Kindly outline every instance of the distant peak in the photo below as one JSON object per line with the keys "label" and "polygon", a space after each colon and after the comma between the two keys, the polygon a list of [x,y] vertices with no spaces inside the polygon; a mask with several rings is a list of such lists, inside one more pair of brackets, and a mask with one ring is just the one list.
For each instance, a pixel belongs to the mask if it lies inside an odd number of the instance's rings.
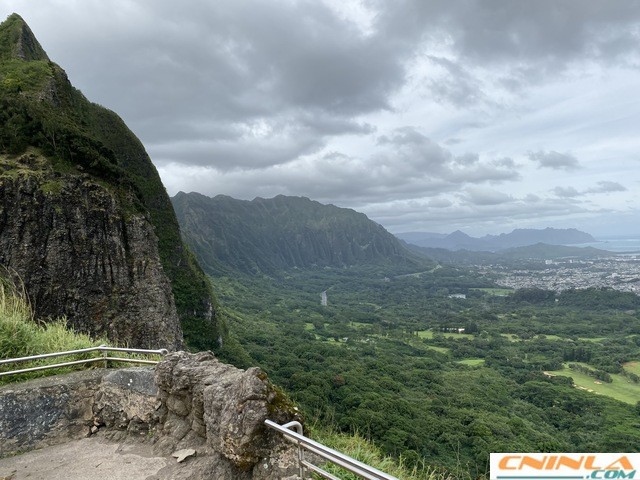
{"label": "distant peak", "polygon": [[13,13],[0,25],[0,57],[17,58],[26,61],[37,61],[42,60],[49,61],[48,56],[27,24],[20,15]]}
{"label": "distant peak", "polygon": [[460,230],[457,230],[448,235],[448,238],[471,238],[470,236]]}

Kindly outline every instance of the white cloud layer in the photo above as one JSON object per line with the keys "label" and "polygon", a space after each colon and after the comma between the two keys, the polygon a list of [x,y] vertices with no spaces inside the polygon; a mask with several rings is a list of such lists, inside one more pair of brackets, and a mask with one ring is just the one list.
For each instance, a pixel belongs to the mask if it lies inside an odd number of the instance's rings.
{"label": "white cloud layer", "polygon": [[538,0],[483,1],[359,0],[194,1],[185,3],[166,0],[1,1],[0,18],[16,11],[27,21],[51,58],[66,69],[72,82],[90,99],[117,111],[144,142],[171,195],[180,190],[247,198],[280,194],[299,195],[363,211],[392,231],[428,230],[448,233],[460,227],[470,234],[497,233],[520,226],[560,226],[581,228],[596,234],[639,232],[630,220],[638,217],[640,103],[636,100],[640,74],[640,4],[634,0]]}

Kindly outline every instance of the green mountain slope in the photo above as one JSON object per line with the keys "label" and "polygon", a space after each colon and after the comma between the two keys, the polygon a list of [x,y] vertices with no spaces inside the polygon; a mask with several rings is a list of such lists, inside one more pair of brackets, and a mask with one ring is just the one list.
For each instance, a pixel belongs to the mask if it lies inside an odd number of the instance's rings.
{"label": "green mountain slope", "polygon": [[322,267],[342,267],[356,265],[380,263],[417,265],[423,262],[407,250],[389,233],[381,226],[370,220],[363,214],[352,210],[323,204],[301,197],[278,196],[271,199],[257,198],[251,201],[238,200],[222,195],[211,198],[195,193],[187,194],[180,192],[172,200],[186,242],[193,250],[207,273],[214,274],[230,270],[239,270],[246,273],[268,273],[293,268]]}
{"label": "green mountain slope", "polygon": [[[167,316],[176,309],[187,340],[209,338],[213,347],[225,330],[216,316],[216,304],[209,283],[193,257],[182,243],[178,224],[169,199],[156,170],[140,142],[116,114],[87,100],[69,81],[63,69],[51,62],[27,25],[18,15],[12,14],[0,27],[0,153],[4,206],[0,228],[0,263],[18,272],[35,296],[37,314],[43,316],[67,315],[75,326],[93,333],[95,324],[108,323],[121,316],[121,309],[136,307],[134,300],[118,302],[113,297],[125,298],[135,279],[139,288],[145,288],[144,272],[147,264],[153,264],[154,252],[132,252],[130,242],[133,224],[141,225],[141,234],[157,253],[161,265],[157,269],[168,277],[170,289],[169,293],[151,292],[157,297],[170,297],[165,306]],[[59,261],[47,261],[52,256],[58,260],[64,252],[53,253],[45,242],[59,234],[64,225],[79,244],[85,263],[98,265],[91,280],[98,283],[95,302],[85,305],[86,288],[81,277],[72,280]],[[24,258],[29,252],[17,252],[12,246],[10,235],[22,235],[26,229],[33,228],[34,247],[40,246],[39,259],[29,262]],[[95,244],[83,243],[77,230],[97,219],[96,214],[107,211],[99,224],[84,232]],[[32,219],[43,215],[50,219],[48,231],[33,227]],[[109,205],[96,208],[87,190],[99,193],[99,197]],[[135,319],[125,320],[141,323],[140,329],[145,330],[144,308]],[[110,260],[119,256],[123,259],[114,275]],[[51,281],[60,282],[56,292],[43,293]],[[102,262],[91,259],[100,251],[108,258]],[[34,191],[36,208],[26,204]],[[83,269],[82,265],[67,262],[66,268]],[[41,276],[35,269],[39,266],[49,273]],[[93,320],[80,320],[81,315],[93,315]],[[104,304],[100,309],[96,305],[101,294]],[[72,205],[85,196],[85,205]],[[123,270],[120,284],[113,279]],[[102,243],[96,241],[96,235],[106,237]],[[70,239],[58,245],[75,245]],[[107,327],[96,330],[114,334]],[[23,202],[9,208],[9,202]]]}

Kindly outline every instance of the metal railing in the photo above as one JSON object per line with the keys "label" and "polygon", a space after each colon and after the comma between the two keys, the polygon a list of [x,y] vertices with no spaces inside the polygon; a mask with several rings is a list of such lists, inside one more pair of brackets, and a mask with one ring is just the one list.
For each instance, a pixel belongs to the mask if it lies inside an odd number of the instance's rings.
{"label": "metal railing", "polygon": [[108,363],[115,361],[142,364],[156,365],[158,361],[145,359],[116,357],[107,355],[109,352],[130,353],[137,354],[160,355],[165,356],[169,350],[163,349],[155,350],[111,347],[104,345],[100,346],[62,352],[58,352],[11,359],[0,360],[0,366],[15,363],[21,363],[31,361],[35,361],[43,359],[97,352],[101,352],[102,356],[98,357],[77,360],[54,364],[44,365],[16,370],[0,372],[0,377],[49,369],[98,362],[104,362],[104,366],[107,367]]}
{"label": "metal railing", "polygon": [[339,466],[348,471],[366,480],[399,480],[395,477],[387,474],[337,451],[323,445],[304,436],[302,426],[298,421],[293,421],[283,425],[280,425],[270,420],[265,420],[265,424],[269,427],[283,434],[285,438],[298,446],[298,453],[299,475],[301,479],[306,479],[305,475],[307,471],[313,472],[324,478],[332,480],[340,480],[340,478],[335,476],[318,466],[310,462],[304,455],[305,451],[312,453],[327,461]]}

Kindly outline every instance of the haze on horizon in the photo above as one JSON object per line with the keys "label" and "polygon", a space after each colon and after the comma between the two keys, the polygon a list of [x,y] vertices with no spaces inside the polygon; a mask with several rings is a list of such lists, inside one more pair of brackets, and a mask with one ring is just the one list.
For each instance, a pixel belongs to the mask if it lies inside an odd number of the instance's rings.
{"label": "haze on horizon", "polygon": [[515,228],[578,228],[596,236],[640,233],[639,197],[640,168],[640,102],[637,93],[640,77],[640,2],[584,0],[481,0],[317,1],[197,0],[181,4],[167,0],[61,1],[2,0],[0,19],[16,11],[27,21],[51,59],[66,69],[72,83],[90,99],[117,112],[144,143],[170,194],[194,191],[210,196],[224,194],[243,199],[293,194],[363,212],[392,232],[421,231],[448,233],[458,229],[475,236],[507,232]]}

